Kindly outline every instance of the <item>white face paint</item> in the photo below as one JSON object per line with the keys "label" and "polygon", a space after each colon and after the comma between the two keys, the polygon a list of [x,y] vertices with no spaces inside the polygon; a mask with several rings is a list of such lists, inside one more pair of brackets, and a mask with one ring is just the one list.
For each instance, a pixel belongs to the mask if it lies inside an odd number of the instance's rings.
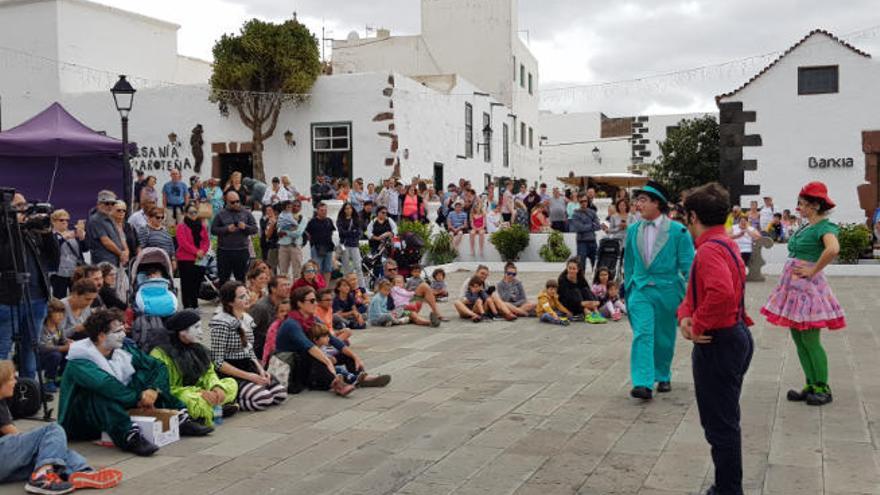
{"label": "white face paint", "polygon": [[202,338],[203,333],[202,328],[201,322],[198,322],[180,333],[185,336],[188,341],[192,343],[200,343]]}
{"label": "white face paint", "polygon": [[122,348],[125,337],[125,331],[117,331],[115,332],[111,332],[106,335],[103,345],[104,349],[111,351]]}

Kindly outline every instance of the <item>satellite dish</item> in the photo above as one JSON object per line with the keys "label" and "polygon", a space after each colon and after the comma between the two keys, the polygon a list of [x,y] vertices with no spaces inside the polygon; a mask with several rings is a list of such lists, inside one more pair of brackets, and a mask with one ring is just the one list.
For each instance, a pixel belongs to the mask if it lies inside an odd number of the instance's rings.
{"label": "satellite dish", "polygon": [[356,41],[360,39],[360,37],[357,31],[352,31],[348,34],[347,39],[347,41]]}

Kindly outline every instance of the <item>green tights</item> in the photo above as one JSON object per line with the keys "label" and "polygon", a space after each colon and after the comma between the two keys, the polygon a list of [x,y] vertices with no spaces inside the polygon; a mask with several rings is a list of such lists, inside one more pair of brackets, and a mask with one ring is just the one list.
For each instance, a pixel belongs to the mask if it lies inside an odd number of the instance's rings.
{"label": "green tights", "polygon": [[820,329],[799,330],[791,329],[791,335],[796,346],[799,359],[806,377],[806,386],[805,390],[820,393],[829,393],[827,355],[820,341]]}

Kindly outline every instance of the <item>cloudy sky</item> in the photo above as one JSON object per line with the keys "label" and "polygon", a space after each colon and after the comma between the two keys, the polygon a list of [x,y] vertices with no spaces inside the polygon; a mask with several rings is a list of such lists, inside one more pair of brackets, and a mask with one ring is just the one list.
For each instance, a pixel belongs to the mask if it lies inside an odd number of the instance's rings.
{"label": "cloudy sky", "polygon": [[[527,41],[540,63],[542,96],[545,108],[574,111],[600,110],[609,115],[676,113],[714,109],[713,96],[738,86],[765,65],[779,51],[784,50],[814,28],[823,28],[841,36],[856,33],[848,38],[855,45],[880,57],[880,11],[875,0],[848,0],[836,3],[825,0],[629,0],[519,0],[521,38]],[[184,54],[210,59],[213,42],[224,32],[235,32],[248,17],[276,20],[291,17],[293,10],[320,38],[322,25],[328,38],[342,39],[351,31],[358,31],[363,38],[366,27],[387,27],[395,34],[418,34],[420,0],[97,0],[104,3],[181,24],[178,49]]]}

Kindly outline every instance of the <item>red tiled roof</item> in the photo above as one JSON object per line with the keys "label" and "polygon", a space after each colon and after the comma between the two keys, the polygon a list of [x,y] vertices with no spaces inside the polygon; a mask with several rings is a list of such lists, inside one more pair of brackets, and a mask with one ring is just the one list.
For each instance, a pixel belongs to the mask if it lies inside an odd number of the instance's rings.
{"label": "red tiled roof", "polygon": [[826,36],[859,55],[864,57],[871,58],[870,54],[859,49],[845,41],[839,38],[830,32],[823,29],[814,29],[800,40],[785,51],[781,55],[739,87],[729,92],[716,96],[716,102],[718,102],[723,98],[732,96],[739,92],[772,68],[781,60],[790,53],[801,45],[810,38],[816,35],[821,34]]}

